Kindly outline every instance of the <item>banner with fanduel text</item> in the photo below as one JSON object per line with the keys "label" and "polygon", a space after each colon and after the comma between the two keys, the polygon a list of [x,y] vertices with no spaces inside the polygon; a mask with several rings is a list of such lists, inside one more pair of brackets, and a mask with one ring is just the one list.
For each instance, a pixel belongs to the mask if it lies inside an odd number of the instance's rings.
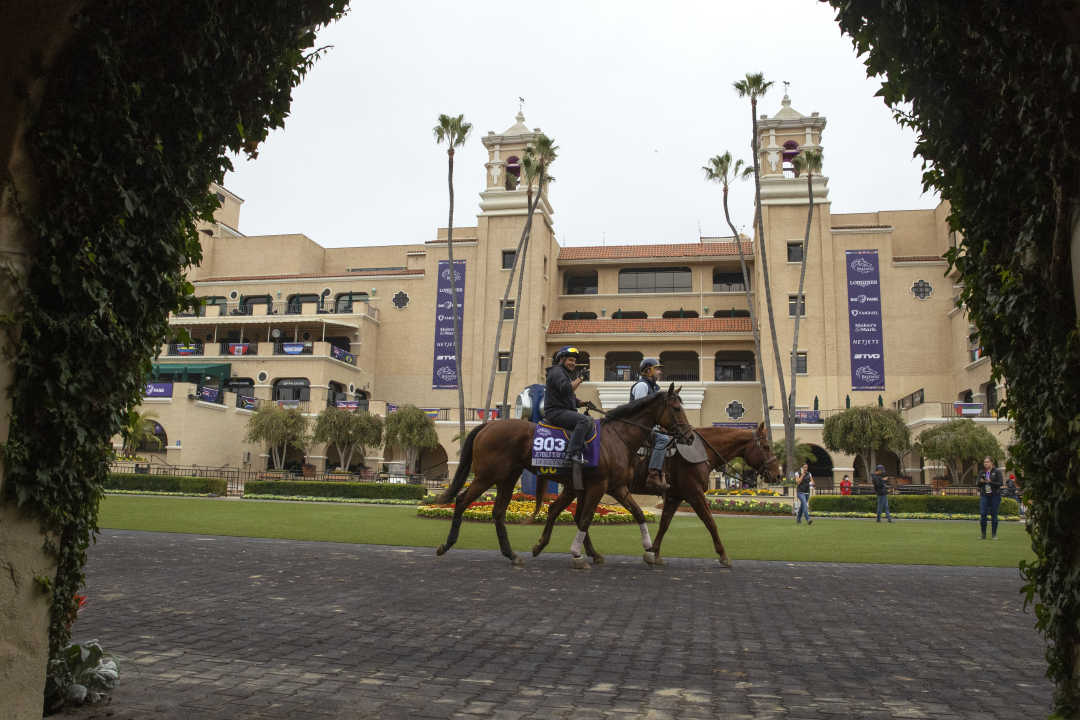
{"label": "banner with fanduel text", "polygon": [[[433,379],[433,389],[457,389],[458,379],[455,363],[454,318],[453,305],[451,298],[450,269],[448,261],[440,261],[437,289]],[[466,269],[464,260],[454,260],[454,280],[457,299],[457,311],[459,329],[463,325],[464,311],[464,293]]]}
{"label": "banner with fanduel text", "polygon": [[852,391],[867,391],[884,390],[884,362],[879,259],[878,250],[846,250],[851,375]]}

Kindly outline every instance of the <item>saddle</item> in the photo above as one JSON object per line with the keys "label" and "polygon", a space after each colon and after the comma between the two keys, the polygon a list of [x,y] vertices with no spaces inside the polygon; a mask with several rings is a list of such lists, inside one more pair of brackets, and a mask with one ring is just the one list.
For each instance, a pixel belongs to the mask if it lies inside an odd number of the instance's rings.
{"label": "saddle", "polygon": [[[567,456],[566,450],[571,432],[542,422],[537,424],[534,432],[530,461],[539,479],[545,479],[564,484],[571,472],[571,464]],[[598,469],[601,439],[600,421],[595,419],[592,433],[587,435],[583,449],[584,463],[581,468],[582,473],[596,473]]]}

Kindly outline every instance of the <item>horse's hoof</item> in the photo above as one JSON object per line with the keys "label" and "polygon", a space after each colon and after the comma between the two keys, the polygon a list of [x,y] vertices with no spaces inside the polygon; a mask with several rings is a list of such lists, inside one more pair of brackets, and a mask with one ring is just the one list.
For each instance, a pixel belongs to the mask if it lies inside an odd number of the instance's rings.
{"label": "horse's hoof", "polygon": [[585,569],[589,566],[586,560],[583,556],[578,556],[573,558],[573,563],[574,569]]}
{"label": "horse's hoof", "polygon": [[601,555],[597,555],[592,558],[593,564],[598,565],[606,564],[606,559]]}
{"label": "horse's hoof", "polygon": [[733,560],[726,554],[718,558],[720,563],[724,567],[733,567]]}
{"label": "horse's hoof", "polygon": [[542,551],[544,549],[541,545],[538,544],[533,546],[532,550],[532,554],[534,558],[538,556]]}
{"label": "horse's hoof", "polygon": [[656,555],[655,558],[655,564],[658,565],[666,565],[666,560],[662,556]]}
{"label": "horse's hoof", "polygon": [[447,549],[444,544],[440,544],[437,549],[437,556],[441,556],[440,557],[444,555]]}
{"label": "horse's hoof", "polygon": [[643,559],[646,563],[651,565],[655,564],[656,560],[654,553],[647,550],[643,555]]}
{"label": "horse's hoof", "polygon": [[512,559],[512,564],[515,566],[524,566],[524,561],[521,557],[514,555]]}

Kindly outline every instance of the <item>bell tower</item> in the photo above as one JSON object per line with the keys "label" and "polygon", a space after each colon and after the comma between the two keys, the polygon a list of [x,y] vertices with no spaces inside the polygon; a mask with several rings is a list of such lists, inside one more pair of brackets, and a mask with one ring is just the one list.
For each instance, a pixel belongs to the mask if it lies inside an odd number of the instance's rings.
{"label": "bell tower", "polygon": [[[481,199],[479,217],[518,215],[527,215],[528,211],[526,189],[521,183],[523,179],[521,165],[525,148],[530,145],[541,132],[540,128],[528,129],[523,113],[519,110],[515,124],[499,135],[491,131],[481,139],[489,154],[486,170],[486,188],[480,193]],[[545,189],[536,210],[543,215],[550,226],[552,211]]]}
{"label": "bell tower", "polygon": [[[827,121],[816,112],[806,116],[792,108],[789,96],[785,93],[780,111],[772,117],[763,114],[757,123],[759,146],[759,164],[761,168],[761,191],[762,205],[807,204],[805,181],[799,180],[791,163],[801,149],[821,149],[821,133]],[[813,180],[815,203],[828,203],[828,177],[816,175]]]}

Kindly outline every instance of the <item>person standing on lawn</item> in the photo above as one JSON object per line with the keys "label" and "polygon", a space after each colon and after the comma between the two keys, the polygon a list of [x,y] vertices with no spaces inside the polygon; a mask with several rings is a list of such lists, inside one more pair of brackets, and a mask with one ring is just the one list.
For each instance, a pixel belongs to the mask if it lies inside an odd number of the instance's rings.
{"label": "person standing on lawn", "polygon": [[808,468],[808,464],[804,463],[796,475],[797,485],[797,496],[798,508],[796,514],[796,518],[797,524],[801,524],[801,519],[804,514],[808,525],[812,524],[808,506],[812,483],[812,476]]}
{"label": "person standing on lawn", "polygon": [[1001,472],[994,465],[994,460],[988,456],[983,459],[983,470],[980,477],[978,487],[980,495],[980,515],[981,535],[979,539],[986,540],[987,516],[989,512],[992,519],[992,540],[998,540],[996,534],[998,526],[998,510],[1001,499],[1001,489],[1004,484]]}
{"label": "person standing on lawn", "polygon": [[886,478],[883,465],[879,464],[872,476],[872,480],[877,496],[878,501],[877,508],[877,518],[876,522],[881,523],[881,516],[883,509],[889,523],[893,522],[888,506]]}
{"label": "person standing on lawn", "polygon": [[845,474],[840,484],[841,495],[846,495],[851,496],[851,491],[852,483],[849,476]]}
{"label": "person standing on lawn", "polygon": [[1010,474],[1004,493],[1006,497],[1009,497],[1017,501],[1019,511],[1019,515],[1022,519],[1024,516],[1024,507],[1022,501],[1022,494],[1019,487],[1016,482],[1016,478],[1014,474]]}

